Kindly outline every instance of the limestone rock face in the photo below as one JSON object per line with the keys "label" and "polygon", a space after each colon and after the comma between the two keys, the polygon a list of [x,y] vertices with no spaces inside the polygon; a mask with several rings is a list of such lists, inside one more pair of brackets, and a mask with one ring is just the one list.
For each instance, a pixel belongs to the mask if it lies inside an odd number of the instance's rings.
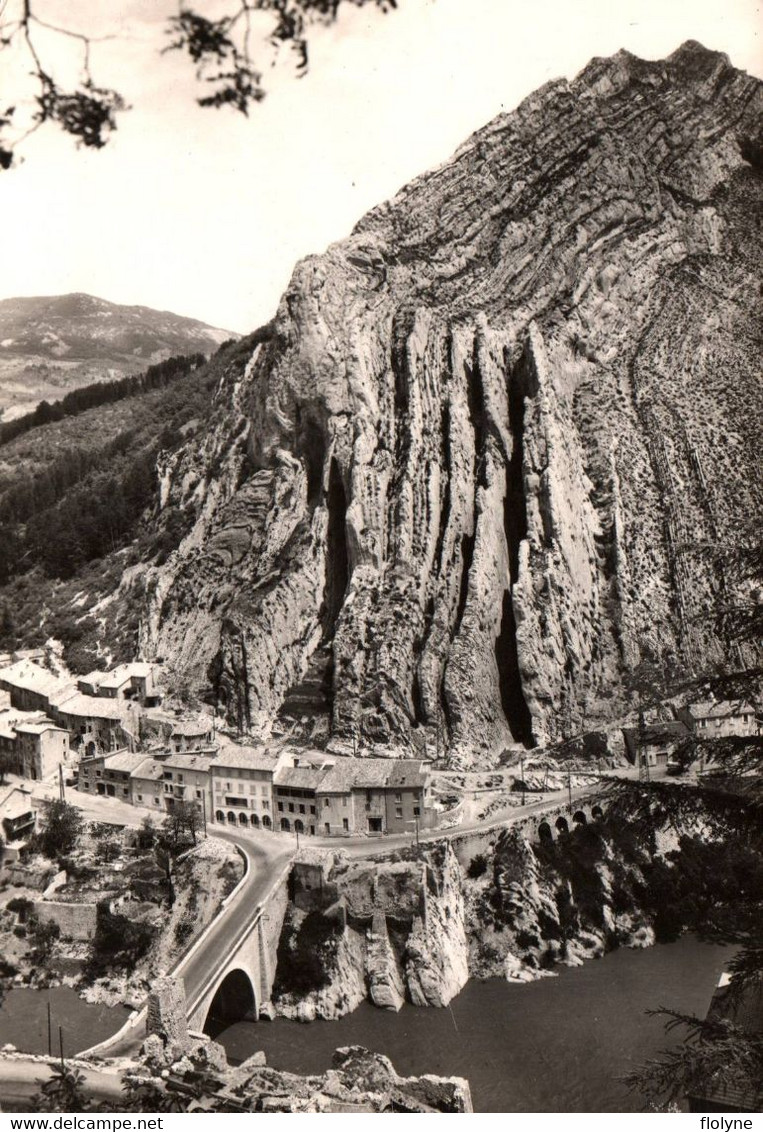
{"label": "limestone rock face", "polygon": [[142,654],[168,657],[191,686],[214,697],[246,732],[267,736],[274,722],[382,744],[419,737],[447,744],[455,761],[488,765],[511,741],[528,744],[557,737],[568,720],[593,723],[641,655],[692,669],[728,657],[732,639],[721,612],[750,596],[717,547],[739,545],[760,505],[754,471],[761,426],[756,351],[758,245],[750,214],[759,192],[761,85],[718,55],[690,42],[664,62],[645,62],[625,53],[592,62],[573,82],[554,81],[471,137],[451,160],[364,217],[348,239],[298,264],[272,324],[241,345],[206,429],[163,469],[163,504],[195,513],[192,531],[164,565],[143,573]]}
{"label": "limestone rock face", "polygon": [[[318,1018],[337,1018],[355,1009],[367,997],[375,1006],[398,1011],[406,1000],[418,1006],[446,1006],[468,981],[468,946],[460,866],[448,842],[427,850],[420,861],[340,864],[333,868],[325,888],[325,907],[321,907],[313,889],[313,910],[333,915],[340,904],[343,911],[342,928],[333,946],[322,954],[322,986],[308,992],[293,988],[283,979],[275,999],[278,1013],[306,1022]],[[303,914],[292,904],[287,913],[282,940],[298,933]]]}

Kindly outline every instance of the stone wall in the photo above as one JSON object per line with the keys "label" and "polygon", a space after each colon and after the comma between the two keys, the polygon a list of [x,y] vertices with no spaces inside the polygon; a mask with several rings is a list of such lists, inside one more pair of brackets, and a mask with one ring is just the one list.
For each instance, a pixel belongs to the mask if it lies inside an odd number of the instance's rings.
{"label": "stone wall", "polygon": [[34,911],[41,922],[53,922],[58,924],[62,936],[66,938],[83,941],[92,939],[95,934],[97,922],[97,907],[95,903],[68,903],[46,900],[34,901]]}

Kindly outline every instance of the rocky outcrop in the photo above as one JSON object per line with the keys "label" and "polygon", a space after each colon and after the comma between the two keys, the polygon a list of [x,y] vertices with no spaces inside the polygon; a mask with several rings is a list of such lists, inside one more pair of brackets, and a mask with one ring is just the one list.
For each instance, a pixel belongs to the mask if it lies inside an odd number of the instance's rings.
{"label": "rocky outcrop", "polygon": [[[445,1006],[464,987],[468,977],[468,949],[460,866],[447,842],[417,858],[373,864],[336,861],[321,889],[302,893],[299,866],[294,869],[290,883],[293,900],[288,912],[279,949],[275,1001],[278,1013],[304,1021],[338,1017],[355,1009],[366,997],[379,1007],[398,1011],[406,999],[418,1006]],[[300,943],[306,938],[305,895],[310,900],[311,914],[340,925],[332,936],[317,923],[311,929],[310,953],[320,957],[320,969],[314,973],[315,986],[304,990],[304,962],[300,962]],[[329,943],[316,947],[314,941],[322,935]]]}
{"label": "rocky outcrop", "polygon": [[[242,730],[267,736],[285,705],[288,725],[383,743],[443,736],[455,761],[488,765],[506,745],[554,739],[585,714],[589,727],[609,711],[629,669],[643,656],[691,669],[727,658],[736,647],[723,611],[750,597],[724,548],[744,544],[751,516],[761,509],[755,465],[761,425],[756,353],[758,234],[750,219],[760,188],[757,139],[762,87],[721,56],[689,42],[665,62],[645,62],[626,53],[593,61],[573,82],[552,82],[471,137],[449,163],[419,179],[361,221],[349,239],[298,265],[272,324],[241,350],[220,390],[209,428],[165,469],[163,503],[196,514],[192,531],[165,564],[131,579],[143,592],[142,652],[171,658],[191,686],[217,700]],[[319,723],[289,713],[311,687]]]}

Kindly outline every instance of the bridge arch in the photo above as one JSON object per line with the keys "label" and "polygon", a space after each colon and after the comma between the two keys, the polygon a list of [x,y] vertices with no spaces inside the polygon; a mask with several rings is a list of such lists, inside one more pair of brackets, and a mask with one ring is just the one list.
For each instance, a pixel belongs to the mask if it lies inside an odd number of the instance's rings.
{"label": "bridge arch", "polygon": [[550,825],[544,821],[538,826],[538,834],[540,842],[553,842],[553,834]]}
{"label": "bridge arch", "polygon": [[574,825],[578,826],[582,826],[587,825],[587,818],[585,812],[582,810],[577,810],[573,815],[572,820]]}
{"label": "bridge arch", "polygon": [[249,975],[240,968],[235,968],[226,974],[216,991],[207,1011],[203,1028],[204,1032],[218,1032],[223,1028],[236,1022],[248,1020],[257,1020],[259,1011],[256,992]]}
{"label": "bridge arch", "polygon": [[603,810],[601,806],[597,804],[592,807],[591,815],[593,819],[598,820],[603,817]]}
{"label": "bridge arch", "polygon": [[555,825],[557,830],[561,833],[565,833],[569,832],[569,825],[566,818],[560,815],[557,819]]}

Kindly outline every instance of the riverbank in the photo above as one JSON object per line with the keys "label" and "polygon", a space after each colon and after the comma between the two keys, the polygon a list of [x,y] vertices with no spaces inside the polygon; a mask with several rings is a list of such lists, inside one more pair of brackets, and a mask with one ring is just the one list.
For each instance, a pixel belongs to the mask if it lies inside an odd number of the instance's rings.
{"label": "riverbank", "polygon": [[376,1009],[368,1001],[338,1020],[302,1023],[280,1018],[266,1025],[240,1022],[216,1035],[231,1061],[240,1061],[256,1050],[264,1051],[269,1066],[294,1073],[321,1073],[327,1069],[336,1046],[356,1043],[389,1057],[401,1074],[459,1075],[469,1080],[475,1112],[621,1112],[641,1110],[641,1098],[629,1093],[617,1077],[681,1039],[664,1033],[662,1023],[644,1012],[663,1004],[704,1014],[719,978],[736,949],[730,946],[703,943],[694,935],[676,941],[643,950],[621,949],[576,968],[558,967],[555,976],[520,986],[501,979],[471,980],[445,1009],[422,1008],[406,1003],[398,1014]]}

